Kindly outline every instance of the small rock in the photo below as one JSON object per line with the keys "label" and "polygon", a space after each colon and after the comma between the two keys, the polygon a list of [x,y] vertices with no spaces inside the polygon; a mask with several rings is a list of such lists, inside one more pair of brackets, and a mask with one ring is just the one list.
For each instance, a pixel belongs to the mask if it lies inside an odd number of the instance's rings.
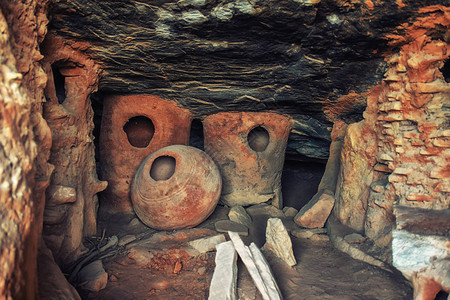
{"label": "small rock", "polygon": [[226,241],[225,237],[222,233],[218,235],[210,236],[203,238],[197,239],[189,242],[189,245],[196,250],[201,253],[204,253],[215,250],[216,245],[222,243]]}
{"label": "small rock", "polygon": [[151,260],[154,256],[154,254],[149,252],[148,248],[146,247],[134,247],[132,248],[131,248],[128,254],[128,258],[135,260],[137,264],[141,266],[145,266],[150,263]]}
{"label": "small rock", "polygon": [[118,278],[114,275],[113,274],[109,276],[109,281],[114,282],[118,280]]}
{"label": "small rock", "polygon": [[356,233],[352,233],[345,236],[344,239],[345,241],[351,244],[355,244],[362,243],[367,239],[360,234]]}
{"label": "small rock", "polygon": [[138,218],[134,218],[129,222],[128,226],[132,227],[137,226],[141,224],[140,220]]}
{"label": "small rock", "polygon": [[285,262],[291,267],[297,264],[296,260],[293,253],[292,244],[291,240],[287,231],[280,218],[271,218],[267,220],[266,238],[266,242],[262,249],[272,251],[274,254]]}
{"label": "small rock", "polygon": [[320,228],[324,227],[325,223],[329,216],[334,205],[335,201],[334,197],[326,193],[317,193],[299,212],[295,217],[294,220],[297,225],[308,228]]}
{"label": "small rock", "polygon": [[197,273],[202,276],[206,273],[206,267],[200,267],[199,269],[198,267]]}
{"label": "small rock", "polygon": [[118,246],[123,246],[132,242],[136,240],[136,236],[134,235],[126,235],[120,239],[118,243]]}
{"label": "small rock", "polygon": [[283,210],[284,215],[288,218],[292,218],[296,216],[298,212],[298,210],[292,207],[284,207]]}
{"label": "small rock", "polygon": [[248,236],[248,228],[245,226],[241,224],[228,220],[221,220],[215,223],[215,227],[216,231],[221,232],[226,232],[230,231],[238,233],[240,235],[244,236]]}
{"label": "small rock", "polygon": [[248,227],[249,229],[252,225],[252,221],[251,217],[247,214],[246,210],[241,206],[233,206],[230,210],[228,214],[230,220],[234,222],[239,223]]}
{"label": "small rock", "polygon": [[105,288],[107,284],[108,280],[108,275],[105,271],[101,260],[97,260],[82,268],[78,274],[78,279],[80,287],[84,290],[93,292],[97,292]]}
{"label": "small rock", "polygon": [[285,217],[284,213],[280,210],[275,207],[274,206],[263,203],[255,205],[254,205],[247,208],[247,212],[251,215],[266,215],[275,218],[281,218]]}
{"label": "small rock", "polygon": [[321,242],[329,242],[330,240],[329,236],[325,234],[316,234],[314,235],[313,235],[310,239],[314,241]]}
{"label": "small rock", "polygon": [[298,238],[314,239],[312,237],[315,235],[327,233],[327,229],[325,228],[318,228],[316,229],[300,229],[294,230],[290,233],[294,236]]}

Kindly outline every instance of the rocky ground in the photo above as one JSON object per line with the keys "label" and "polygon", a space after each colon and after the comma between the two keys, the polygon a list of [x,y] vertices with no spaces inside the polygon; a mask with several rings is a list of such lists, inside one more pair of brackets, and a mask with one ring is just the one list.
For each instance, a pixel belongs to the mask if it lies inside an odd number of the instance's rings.
{"label": "rocky ground", "polygon": [[[104,236],[119,236],[119,244],[102,254],[104,267],[108,276],[108,282],[104,289],[94,292],[85,290],[81,292],[83,298],[90,299],[207,299],[210,283],[214,269],[215,252],[192,246],[189,242],[200,238],[218,235],[215,224],[220,220],[228,220],[229,207],[218,206],[214,214],[197,228],[177,231],[155,231],[147,227],[134,218],[100,222],[100,232],[104,232]],[[297,265],[291,268],[268,250],[264,252],[285,299],[412,299],[412,288],[400,274],[381,269],[357,260],[335,249],[331,244],[325,230],[302,230],[280,211],[271,206],[263,206],[259,205],[246,209],[252,220],[247,236],[243,233],[242,238],[246,244],[254,242],[261,248],[265,241],[265,230],[267,219],[271,217],[280,217],[290,233]],[[239,299],[262,299],[244,265],[238,259],[238,291]],[[227,234],[223,236],[228,239]]]}

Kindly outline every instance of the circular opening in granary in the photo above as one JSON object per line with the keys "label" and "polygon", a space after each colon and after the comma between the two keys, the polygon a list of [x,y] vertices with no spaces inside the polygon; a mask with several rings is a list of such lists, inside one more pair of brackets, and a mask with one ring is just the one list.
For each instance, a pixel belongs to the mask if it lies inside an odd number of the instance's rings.
{"label": "circular opening in granary", "polygon": [[270,141],[270,139],[268,131],[264,128],[260,126],[258,126],[250,131],[247,137],[249,147],[253,150],[257,152],[263,152],[267,147]]}
{"label": "circular opening in granary", "polygon": [[163,181],[168,179],[171,178],[174,173],[176,165],[176,159],[170,156],[160,156],[153,161],[150,171],[150,175],[154,180],[159,181]]}
{"label": "circular opening in granary", "polygon": [[127,123],[123,126],[123,130],[124,130],[131,145],[138,148],[144,148],[148,146],[154,134],[155,130],[153,123],[148,117],[142,116],[137,116],[129,119]]}

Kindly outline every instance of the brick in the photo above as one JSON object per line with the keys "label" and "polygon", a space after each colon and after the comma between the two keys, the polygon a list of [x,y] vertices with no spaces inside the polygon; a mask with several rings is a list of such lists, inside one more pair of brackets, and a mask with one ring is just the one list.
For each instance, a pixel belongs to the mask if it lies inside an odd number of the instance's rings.
{"label": "brick", "polygon": [[450,139],[444,137],[440,138],[442,137],[438,138],[434,138],[432,141],[432,144],[437,147],[450,148]]}
{"label": "brick", "polygon": [[391,183],[400,182],[404,182],[402,183],[406,182],[407,178],[406,176],[402,175],[395,174],[391,174],[390,176],[389,174],[388,181]]}
{"label": "brick", "polygon": [[433,200],[433,198],[426,194],[418,193],[411,193],[405,198],[409,201],[427,202],[432,202]]}
{"label": "brick", "polygon": [[378,163],[374,166],[374,170],[379,172],[390,173],[393,171],[389,169],[387,165]]}

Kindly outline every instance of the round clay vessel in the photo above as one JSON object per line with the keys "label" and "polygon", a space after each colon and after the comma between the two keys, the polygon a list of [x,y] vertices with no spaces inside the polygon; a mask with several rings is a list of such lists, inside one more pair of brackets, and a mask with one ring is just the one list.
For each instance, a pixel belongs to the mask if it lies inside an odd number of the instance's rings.
{"label": "round clay vessel", "polygon": [[[131,186],[131,198],[135,212],[142,222],[155,229],[164,230],[169,230],[194,227],[202,222],[213,212],[221,194],[222,181],[218,168],[212,159],[204,152],[196,148],[180,145],[173,145],[161,149],[151,154],[142,162],[137,171]],[[154,176],[162,171],[164,175]],[[166,163],[169,158],[172,162]],[[166,161],[161,165],[162,160]],[[166,171],[169,166],[169,172]]]}

